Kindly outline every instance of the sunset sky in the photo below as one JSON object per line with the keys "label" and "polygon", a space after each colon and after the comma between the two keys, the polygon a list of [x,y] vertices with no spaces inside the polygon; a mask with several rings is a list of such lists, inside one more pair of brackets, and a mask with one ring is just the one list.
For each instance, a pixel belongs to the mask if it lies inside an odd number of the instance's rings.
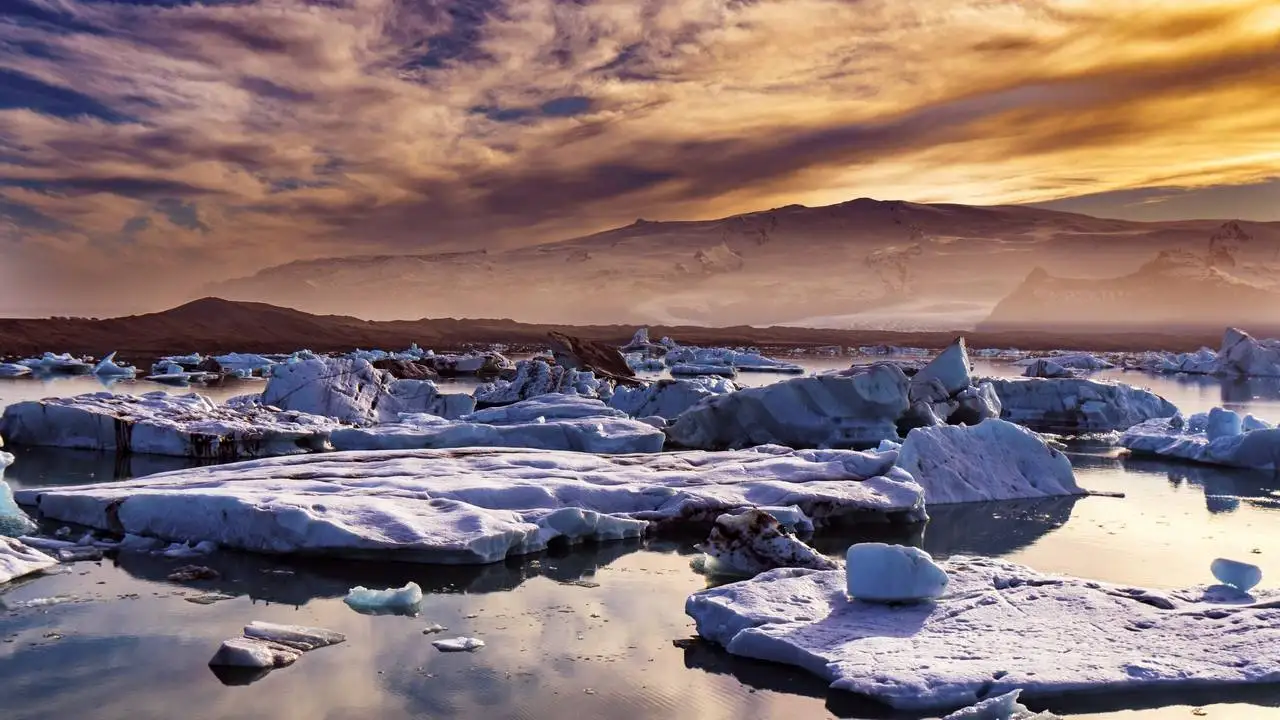
{"label": "sunset sky", "polygon": [[508,246],[571,236],[635,220],[708,218],[791,203],[823,205],[860,197],[983,204],[1054,202],[1048,207],[1145,220],[1211,216],[1280,221],[1280,5],[1272,0],[576,0],[1,0],[0,5],[0,309],[45,307],[58,293],[175,294],[183,287],[302,257]]}

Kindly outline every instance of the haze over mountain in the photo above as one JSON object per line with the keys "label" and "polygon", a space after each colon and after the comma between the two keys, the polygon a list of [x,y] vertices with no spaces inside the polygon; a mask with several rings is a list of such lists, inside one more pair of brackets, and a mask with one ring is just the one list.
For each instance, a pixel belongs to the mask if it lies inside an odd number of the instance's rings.
{"label": "haze over mountain", "polygon": [[[815,327],[947,330],[973,327],[1038,266],[1060,276],[1102,279],[1146,267],[1158,254],[1206,246],[1222,222],[1209,220],[1151,223],[1111,220],[1020,206],[982,207],[860,199],[827,207],[809,208],[796,205],[703,222],[636,222],[628,226],[580,238],[514,250],[402,256],[374,255],[303,261],[268,268],[252,276],[206,287],[205,294],[378,319],[430,317],[507,317],[526,322],[590,324],[623,322],[697,325],[786,324]],[[1229,250],[1260,288],[1280,282],[1280,223],[1243,223],[1232,226],[1252,237]],[[1232,321],[1231,304],[1224,299],[1196,318],[1216,326]],[[1085,310],[1066,303],[1043,311],[1056,320]],[[1196,300],[1195,290],[1174,282],[1166,294]],[[1101,321],[1115,316],[1101,305],[1090,310]],[[1158,296],[1134,296],[1139,305]]]}

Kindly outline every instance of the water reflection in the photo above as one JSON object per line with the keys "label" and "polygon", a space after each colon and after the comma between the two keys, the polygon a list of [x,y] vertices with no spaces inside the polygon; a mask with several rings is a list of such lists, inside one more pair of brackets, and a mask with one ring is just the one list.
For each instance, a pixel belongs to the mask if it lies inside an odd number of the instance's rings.
{"label": "water reflection", "polygon": [[120,454],[109,452],[40,447],[11,446],[5,449],[15,456],[15,463],[5,470],[5,479],[12,487],[45,487],[63,485],[77,485],[128,479],[157,473],[190,468],[210,464],[207,460],[143,454]]}

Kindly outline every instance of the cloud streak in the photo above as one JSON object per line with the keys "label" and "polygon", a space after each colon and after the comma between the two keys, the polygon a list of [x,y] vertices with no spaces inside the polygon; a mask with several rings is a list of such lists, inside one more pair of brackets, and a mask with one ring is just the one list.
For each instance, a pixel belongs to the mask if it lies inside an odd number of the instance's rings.
{"label": "cloud streak", "polygon": [[[710,217],[794,202],[819,205],[858,196],[980,203],[1032,202],[1153,187],[1190,189],[1263,183],[1280,167],[1280,109],[1271,96],[1280,83],[1280,12],[1267,0],[1161,2],[930,0],[905,4],[896,0],[287,0],[105,3],[82,0],[10,0],[0,16],[0,248],[56,279],[33,288],[14,281],[3,296],[94,286],[113,294],[145,287],[160,295],[179,293],[194,280],[234,275],[291,259],[360,252],[418,252],[534,243],[644,217]],[[1225,203],[1237,212],[1266,204]]]}

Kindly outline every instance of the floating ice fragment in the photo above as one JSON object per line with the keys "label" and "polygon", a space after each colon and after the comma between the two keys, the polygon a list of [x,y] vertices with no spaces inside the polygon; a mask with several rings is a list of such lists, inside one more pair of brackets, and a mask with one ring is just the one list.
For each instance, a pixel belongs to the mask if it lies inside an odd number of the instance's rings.
{"label": "floating ice fragment", "polygon": [[345,603],[354,610],[366,614],[387,614],[416,615],[423,597],[422,591],[419,585],[409,581],[403,588],[395,589],[374,590],[359,586],[352,588],[344,599]]}
{"label": "floating ice fragment", "polygon": [[940,597],[945,591],[948,584],[948,575],[928,554],[918,548],[878,543],[862,543],[850,547],[846,555],[846,586],[848,594],[856,600],[886,603],[919,601]]}
{"label": "floating ice fragment", "polygon": [[456,638],[432,641],[432,645],[441,652],[456,652],[473,651],[485,646],[485,642],[476,638],[466,637],[460,637]]}
{"label": "floating ice fragment", "polygon": [[1215,578],[1222,583],[1236,588],[1244,592],[1248,592],[1259,584],[1262,578],[1262,571],[1258,566],[1224,558],[1217,558],[1211,564],[1211,571]]}
{"label": "floating ice fragment", "polygon": [[435,634],[447,631],[448,629],[447,627],[434,623],[423,629],[423,634]]}
{"label": "floating ice fragment", "polygon": [[318,648],[344,642],[346,638],[342,633],[321,628],[257,621],[253,621],[242,629],[246,637],[277,643],[305,652]]}

